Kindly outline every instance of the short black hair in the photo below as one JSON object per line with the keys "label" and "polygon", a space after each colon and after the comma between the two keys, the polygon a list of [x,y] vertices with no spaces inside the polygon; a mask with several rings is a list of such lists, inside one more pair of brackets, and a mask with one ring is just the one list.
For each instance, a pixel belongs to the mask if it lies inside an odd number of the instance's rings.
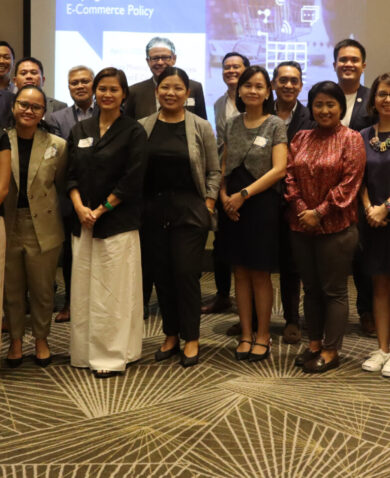
{"label": "short black hair", "polygon": [[41,73],[42,77],[44,76],[44,70],[41,61],[33,57],[29,56],[30,57],[24,57],[17,62],[15,66],[15,76],[17,75],[18,69],[21,63],[26,62],[30,62],[35,63],[38,67]]}
{"label": "short black hair", "polygon": [[42,89],[38,86],[30,84],[27,84],[18,90],[13,99],[13,106],[15,106],[16,101],[20,95],[23,91],[29,89],[33,89],[38,91],[42,94],[44,101],[45,110],[46,112],[47,104],[47,100],[46,95]]}
{"label": "short black hair", "polygon": [[274,102],[271,83],[267,70],[263,67],[258,65],[254,65],[249,67],[243,72],[238,81],[236,93],[236,100],[235,100],[238,111],[243,112],[245,111],[245,105],[239,95],[239,90],[241,86],[245,83],[253,76],[258,73],[261,73],[264,77],[267,87],[270,92],[268,99],[264,100],[263,107],[263,113],[268,114],[272,114],[274,111]]}
{"label": "short black hair", "polygon": [[302,70],[301,66],[298,62],[291,60],[287,61],[284,61],[280,63],[274,68],[273,72],[273,76],[272,81],[275,81],[277,77],[279,72],[279,68],[283,67],[284,66],[288,66],[293,67],[299,71],[301,83],[302,81]]}
{"label": "short black hair", "polygon": [[157,82],[157,86],[159,86],[164,79],[170,76],[178,76],[183,82],[185,86],[187,91],[189,90],[189,78],[187,74],[183,69],[173,66],[168,66],[158,77]]}
{"label": "short black hair", "polygon": [[333,51],[334,61],[336,62],[338,57],[339,51],[341,48],[350,47],[354,47],[359,49],[361,53],[363,63],[365,62],[366,58],[366,51],[362,44],[356,40],[352,39],[346,39],[339,41],[335,46]]}
{"label": "short black hair", "polygon": [[311,115],[311,119],[314,119],[313,114],[313,103],[317,95],[321,93],[328,95],[334,98],[339,104],[341,109],[341,113],[340,118],[341,119],[345,116],[347,107],[346,104],[346,99],[343,91],[339,85],[332,81],[323,81],[315,84],[310,90],[308,94],[308,107]]}
{"label": "short black hair", "polygon": [[382,74],[377,77],[372,84],[370,91],[369,98],[367,104],[367,110],[369,114],[374,118],[377,113],[375,106],[375,97],[380,83],[383,82],[387,84],[388,85],[390,85],[390,72],[389,72]]}
{"label": "short black hair", "polygon": [[246,68],[250,66],[250,62],[248,58],[245,56],[237,52],[233,52],[235,51],[231,52],[230,52],[225,55],[222,61],[222,66],[223,66],[226,59],[230,57],[236,56],[240,57],[243,61],[243,63]]}
{"label": "short black hair", "polygon": [[129,92],[128,89],[128,85],[126,76],[123,70],[112,67],[106,67],[98,72],[93,81],[92,89],[94,94],[96,93],[97,86],[102,79],[108,77],[116,77],[122,89],[125,94],[125,101],[128,97]]}
{"label": "short black hair", "polygon": [[10,51],[14,61],[15,59],[15,53],[13,47],[6,41],[0,41],[0,46],[4,46],[9,48]]}

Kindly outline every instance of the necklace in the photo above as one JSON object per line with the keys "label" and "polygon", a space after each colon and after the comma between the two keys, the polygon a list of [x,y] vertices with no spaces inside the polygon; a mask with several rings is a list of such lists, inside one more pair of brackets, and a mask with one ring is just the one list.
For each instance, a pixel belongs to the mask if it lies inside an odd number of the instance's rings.
{"label": "necklace", "polygon": [[374,127],[375,136],[371,138],[370,143],[371,147],[377,152],[384,152],[388,149],[390,149],[390,133],[388,136],[385,141],[380,141],[379,136],[378,128],[378,124],[377,123]]}

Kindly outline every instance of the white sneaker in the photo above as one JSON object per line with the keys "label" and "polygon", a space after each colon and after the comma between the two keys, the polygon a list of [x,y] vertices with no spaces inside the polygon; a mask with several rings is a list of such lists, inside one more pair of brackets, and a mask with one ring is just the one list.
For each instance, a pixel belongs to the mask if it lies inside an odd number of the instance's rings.
{"label": "white sneaker", "polygon": [[362,367],[363,370],[368,371],[375,372],[383,370],[384,364],[388,363],[388,367],[387,372],[390,377],[390,362],[388,362],[389,356],[390,358],[390,353],[385,353],[380,349],[375,351],[374,351],[369,354],[369,358],[363,362]]}
{"label": "white sneaker", "polygon": [[[390,377],[390,359],[388,359],[385,363],[382,369],[382,376],[386,377]],[[389,355],[390,357],[390,354]]]}

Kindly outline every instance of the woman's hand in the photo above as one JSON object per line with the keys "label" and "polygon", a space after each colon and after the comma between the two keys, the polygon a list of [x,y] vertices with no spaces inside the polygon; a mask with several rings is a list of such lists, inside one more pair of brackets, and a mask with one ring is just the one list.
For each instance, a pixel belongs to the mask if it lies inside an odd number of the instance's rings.
{"label": "woman's hand", "polygon": [[232,220],[236,222],[239,220],[240,215],[238,211],[243,204],[245,200],[241,195],[239,192],[231,195],[232,196],[227,196],[226,201],[223,203],[224,209],[226,213],[229,217]]}
{"label": "woman's hand", "polygon": [[82,226],[84,226],[90,229],[94,226],[95,223],[97,218],[96,217],[91,209],[82,205],[75,209],[80,222]]}
{"label": "woman's hand", "polygon": [[386,226],[388,222],[387,219],[388,212],[386,206],[383,204],[379,206],[377,205],[369,207],[366,212],[367,220],[370,226],[376,228]]}
{"label": "woman's hand", "polygon": [[315,209],[312,210],[305,210],[298,214],[298,218],[301,225],[304,229],[310,231],[316,229],[319,225],[320,227],[320,219]]}

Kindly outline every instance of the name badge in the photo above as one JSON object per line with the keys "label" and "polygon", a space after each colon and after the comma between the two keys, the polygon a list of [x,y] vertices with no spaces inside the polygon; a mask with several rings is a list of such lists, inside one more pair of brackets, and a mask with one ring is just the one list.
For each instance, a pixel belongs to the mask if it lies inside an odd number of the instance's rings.
{"label": "name badge", "polygon": [[45,160],[55,157],[57,153],[57,145],[52,145],[48,148],[47,148],[44,154],[44,158]]}
{"label": "name badge", "polygon": [[259,136],[258,135],[255,139],[253,144],[261,147],[265,147],[267,143],[267,138]]}
{"label": "name badge", "polygon": [[89,138],[83,138],[79,140],[78,147],[81,148],[85,148],[89,147],[93,145],[93,138],[91,137],[87,137]]}
{"label": "name badge", "polygon": [[189,97],[186,102],[186,106],[195,106],[195,98],[191,97]]}

